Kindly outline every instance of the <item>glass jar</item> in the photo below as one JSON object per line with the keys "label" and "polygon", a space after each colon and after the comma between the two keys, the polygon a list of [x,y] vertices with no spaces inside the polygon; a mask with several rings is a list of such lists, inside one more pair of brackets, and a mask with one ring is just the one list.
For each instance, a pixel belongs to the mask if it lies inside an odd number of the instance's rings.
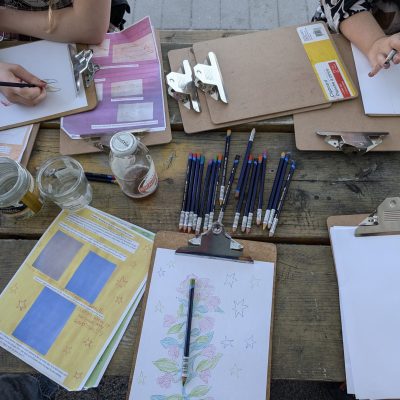
{"label": "glass jar", "polygon": [[115,177],[123,192],[128,196],[134,198],[141,198],[150,195],[157,189],[158,183],[158,178],[153,161],[146,146],[130,132],[118,132],[110,139],[110,156],[109,160],[111,169]]}
{"label": "glass jar", "polygon": [[30,217],[39,212],[42,207],[43,203],[39,192],[35,186],[35,181],[32,176],[25,168],[15,161],[6,157],[0,157],[0,216],[7,218],[22,219]]}

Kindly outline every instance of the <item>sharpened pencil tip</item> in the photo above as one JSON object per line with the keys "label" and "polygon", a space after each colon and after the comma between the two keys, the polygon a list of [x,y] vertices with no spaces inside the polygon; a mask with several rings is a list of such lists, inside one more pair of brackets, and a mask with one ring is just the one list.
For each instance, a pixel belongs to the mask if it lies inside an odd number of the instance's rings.
{"label": "sharpened pencil tip", "polygon": [[263,223],[263,228],[261,229],[265,230],[267,226],[267,224]]}
{"label": "sharpened pencil tip", "polygon": [[227,136],[231,136],[232,131],[229,129],[227,131]]}
{"label": "sharpened pencil tip", "polygon": [[285,152],[281,152],[281,157],[285,157]]}
{"label": "sharpened pencil tip", "polygon": [[182,385],[184,386],[187,380],[187,378],[186,377],[182,377]]}
{"label": "sharpened pencil tip", "polygon": [[235,233],[237,229],[238,228],[233,227],[232,230],[233,233]]}

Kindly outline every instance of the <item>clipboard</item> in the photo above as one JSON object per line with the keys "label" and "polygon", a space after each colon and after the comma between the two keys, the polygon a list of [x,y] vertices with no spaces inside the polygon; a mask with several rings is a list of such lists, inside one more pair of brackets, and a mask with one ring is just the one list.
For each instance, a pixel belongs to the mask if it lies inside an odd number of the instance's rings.
{"label": "clipboard", "polygon": [[[60,129],[60,146],[59,150],[61,155],[73,155],[91,153],[95,153],[103,151],[102,147],[107,144],[112,135],[104,138],[97,137],[77,139],[71,139],[63,129]],[[170,143],[172,140],[172,135],[166,89],[165,85],[165,81],[163,81],[163,92],[165,116],[166,128],[164,131],[156,132],[146,132],[134,133],[146,146],[150,146]],[[159,31],[155,30],[155,38],[159,54],[161,55],[161,45]],[[164,76],[163,63],[160,63],[162,77]]]}
{"label": "clipboard", "polygon": [[[222,225],[217,222],[213,224],[212,229],[198,237],[191,239],[193,236],[189,234],[166,231],[161,231],[156,234],[149,269],[145,292],[143,298],[142,312],[139,321],[139,326],[136,341],[133,361],[128,388],[127,400],[129,399],[140,341],[151,281],[157,248],[163,248],[180,251],[184,254],[192,254],[198,256],[202,256],[216,258],[235,259],[239,262],[251,261],[253,257],[260,261],[271,262],[275,264],[272,303],[269,350],[268,371],[266,393],[266,400],[270,399],[271,364],[272,350],[271,345],[274,314],[275,285],[277,253],[276,244],[259,242],[245,240],[235,241],[226,233]],[[231,239],[235,244],[232,246],[239,246],[238,249],[241,254],[234,254],[235,251],[230,248]],[[190,246],[190,242],[198,244],[200,240],[200,244]],[[201,245],[204,237],[206,238]]]}
{"label": "clipboard", "polygon": [[[0,126],[0,130],[2,130],[16,127],[53,119],[59,118],[63,116],[69,115],[86,111],[88,111],[96,107],[97,103],[97,97],[95,87],[92,79],[83,78],[82,81],[87,81],[87,85],[85,84],[80,84],[81,87],[80,90],[84,89],[87,103],[87,106],[73,109],[63,112],[49,115],[39,118],[34,118],[30,120],[24,120],[23,122],[2,126]],[[15,46],[23,45],[27,45],[31,43],[15,41],[9,41],[0,43],[0,49],[3,49]],[[83,74],[78,73],[78,70],[74,70],[77,61],[72,54],[70,54],[71,60],[71,72],[74,76],[75,82],[77,82],[76,77]],[[83,44],[76,44],[76,52],[78,53],[82,51],[88,50],[88,46]],[[90,64],[90,58],[87,63]],[[37,42],[31,42],[34,43],[39,43]],[[86,59],[83,61],[86,62]]]}
{"label": "clipboard", "polygon": [[29,161],[30,157],[40,126],[40,124],[34,124],[31,131],[26,147],[21,160],[21,165],[25,166],[26,167]]}
{"label": "clipboard", "polygon": [[248,118],[280,113],[292,114],[294,110],[307,107],[319,106],[334,101],[348,100],[358,95],[333,42],[325,24],[319,22],[297,27],[287,27],[237,36],[195,43],[193,49],[197,61],[203,63],[209,52],[214,52],[217,56],[228,98],[228,104],[216,101],[207,95],[206,99],[212,121],[217,124]]}
{"label": "clipboard", "polygon": [[[350,139],[346,149],[352,152],[381,151],[400,151],[400,138],[399,117],[370,117],[365,115],[361,97],[347,102],[333,104],[330,109],[311,111],[307,113],[301,113],[294,115],[294,125],[296,146],[299,150],[316,151],[331,151],[346,150],[345,148],[339,149],[340,140],[343,144],[343,133],[353,133],[354,140]],[[332,36],[355,84],[359,90],[358,80],[350,42],[338,33]],[[325,132],[329,135],[319,135],[315,132]],[[361,141],[362,147],[356,144]]]}
{"label": "clipboard", "polygon": [[[239,120],[235,120],[220,124],[217,124],[212,121],[205,94],[198,89],[197,92],[202,111],[198,113],[188,109],[180,102],[178,104],[185,132],[188,134],[220,129],[236,125],[276,118],[288,115],[287,112],[276,113],[252,118],[247,118]],[[168,52],[168,57],[172,71],[177,71],[182,64],[183,60],[187,59],[193,68],[197,63],[194,53],[192,48],[182,48],[180,49],[172,50]],[[330,107],[331,103],[327,103],[316,106],[301,108],[290,112],[303,112],[317,109]]]}

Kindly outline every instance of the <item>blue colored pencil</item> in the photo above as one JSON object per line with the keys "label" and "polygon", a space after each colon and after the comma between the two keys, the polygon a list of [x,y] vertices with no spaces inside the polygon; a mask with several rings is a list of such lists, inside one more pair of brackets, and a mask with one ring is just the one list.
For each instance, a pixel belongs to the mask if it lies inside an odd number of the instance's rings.
{"label": "blue colored pencil", "polygon": [[211,159],[208,163],[207,169],[202,192],[200,202],[200,207],[196,224],[195,234],[199,234],[201,229],[201,225],[204,218],[205,209],[206,209],[207,194],[209,190],[210,184],[211,169],[212,169],[213,160]]}
{"label": "blue colored pencil", "polygon": [[191,195],[189,211],[188,232],[190,233],[192,229],[193,223],[194,211],[196,200],[197,189],[198,181],[198,176],[199,172],[201,155],[197,153],[197,157],[195,163],[195,169],[193,181],[191,191],[192,191]]}
{"label": "blue colored pencil", "polygon": [[186,173],[185,183],[183,196],[181,210],[179,222],[179,230],[183,229],[185,213],[187,205],[187,201],[188,195],[187,197],[190,177],[190,173],[192,164],[192,160],[193,156],[191,152],[189,154]]}
{"label": "blue colored pencil", "polygon": [[247,197],[245,203],[244,211],[242,219],[241,230],[243,232],[245,232],[247,224],[248,215],[249,213],[251,202],[252,197],[255,184],[256,173],[257,169],[258,163],[257,159],[255,158],[252,165],[250,176],[248,180]]}
{"label": "blue colored pencil", "polygon": [[253,188],[248,215],[247,220],[246,229],[246,233],[250,233],[253,219],[255,202],[257,196],[257,192],[260,181],[260,176],[262,168],[262,163],[263,157],[264,156],[260,155],[258,161],[256,173],[255,178],[255,180],[253,184]]}
{"label": "blue colored pencil", "polygon": [[215,184],[216,176],[217,163],[217,159],[214,159],[212,165],[210,180],[209,191],[208,190],[207,206],[206,211],[204,219],[203,230],[204,232],[207,231],[208,227],[209,218],[212,202]]}
{"label": "blue colored pencil", "polygon": [[283,208],[284,202],[288,192],[290,184],[291,181],[296,168],[296,163],[292,160],[288,175],[286,179],[284,187],[281,194],[274,219],[271,228],[269,232],[269,236],[271,237],[274,235],[279,219],[281,212]]}
{"label": "blue colored pencil", "polygon": [[285,156],[285,152],[282,152],[281,155],[278,166],[276,174],[274,180],[271,192],[269,198],[267,207],[264,218],[263,225],[263,230],[266,229],[271,211],[276,189],[279,179]]}
{"label": "blue colored pencil", "polygon": [[234,218],[232,229],[233,232],[236,232],[239,221],[242,206],[244,198],[245,192],[245,188],[247,183],[247,179],[251,172],[253,157],[251,154],[248,159],[243,179],[243,188],[240,192],[240,195],[237,204],[236,208],[236,212]]}
{"label": "blue colored pencil", "polygon": [[210,211],[208,225],[208,229],[211,229],[213,222],[215,210],[217,193],[218,192],[219,178],[220,171],[222,163],[222,154],[219,154],[217,158],[216,177],[213,190],[214,190],[213,195],[213,197]]}
{"label": "blue colored pencil", "polygon": [[255,135],[256,131],[254,128],[253,128],[250,134],[249,140],[248,141],[247,148],[245,154],[243,158],[242,168],[239,177],[237,185],[235,192],[235,198],[238,198],[240,194],[242,187],[244,188],[243,181],[248,163],[247,163],[251,150]]}
{"label": "blue colored pencil", "polygon": [[267,157],[267,153],[263,152],[262,164],[261,168],[260,179],[260,184],[258,200],[258,204],[256,222],[257,225],[260,225],[262,220],[262,216],[263,198],[265,182],[266,171]]}
{"label": "blue colored pencil", "polygon": [[197,220],[199,212],[200,202],[201,189],[202,185],[202,180],[204,168],[205,158],[204,156],[200,156],[199,171],[197,181],[197,185],[195,199],[193,222],[192,226],[194,231],[195,229],[197,224]]}
{"label": "blue colored pencil", "polygon": [[185,231],[187,230],[189,219],[191,201],[192,193],[192,189],[195,171],[195,167],[197,158],[197,153],[194,153],[192,157],[192,164],[190,172],[189,184],[188,188],[187,205],[185,211],[185,215],[183,229]]}
{"label": "blue colored pencil", "polygon": [[268,229],[270,229],[271,228],[274,217],[279,200],[281,192],[282,186],[283,186],[287,168],[290,157],[290,153],[286,153],[283,163],[283,164],[282,168],[277,187],[276,188],[275,195],[273,200],[272,207],[268,222]]}
{"label": "blue colored pencil", "polygon": [[220,189],[219,201],[220,205],[222,205],[224,198],[225,187],[226,181],[226,176],[228,164],[231,136],[231,131],[232,130],[228,129],[225,141],[224,160],[223,162],[222,177]]}

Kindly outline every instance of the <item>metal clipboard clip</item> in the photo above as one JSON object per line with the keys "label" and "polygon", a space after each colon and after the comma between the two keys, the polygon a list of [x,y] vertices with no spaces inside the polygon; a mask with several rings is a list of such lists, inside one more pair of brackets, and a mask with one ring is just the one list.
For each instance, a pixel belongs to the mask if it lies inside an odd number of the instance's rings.
{"label": "metal clipboard clip", "polygon": [[194,68],[195,81],[195,85],[201,90],[216,100],[220,100],[225,103],[228,103],[227,95],[224,86],[223,82],[222,75],[215,53],[209,51],[207,58],[203,64],[198,63]]}
{"label": "metal clipboard clip", "polygon": [[197,112],[201,112],[200,104],[196,87],[193,81],[192,69],[188,60],[183,60],[182,65],[177,72],[171,72],[167,74],[166,79],[168,87],[168,94],[172,97],[179,102],[183,103],[184,106],[190,110],[192,108]]}
{"label": "metal clipboard clip", "polygon": [[90,49],[79,51],[78,53],[74,45],[69,44],[68,47],[74,75],[76,91],[78,94],[81,88],[80,79],[81,74],[86,88],[90,86],[94,80],[94,76],[96,72],[100,69],[99,65],[95,64],[92,60],[93,54],[93,50]]}
{"label": "metal clipboard clip", "polygon": [[353,153],[364,154],[368,152],[377,146],[382,143],[383,139],[390,133],[388,132],[345,132],[337,131],[339,132],[329,131],[317,131],[316,133],[317,135],[325,137],[325,142],[332,146],[336,149],[348,154],[349,153]]}
{"label": "metal clipboard clip", "polygon": [[226,233],[223,225],[217,221],[213,223],[213,224],[210,230],[189,240],[189,246],[178,248],[175,253],[178,254],[200,256],[212,258],[233,260],[241,262],[252,263],[254,262],[251,257],[243,256],[243,246],[239,243],[231,238],[231,236]]}
{"label": "metal clipboard clip", "polygon": [[387,235],[391,235],[400,234],[400,197],[392,197],[384,200],[372,214],[362,221],[356,229],[355,234],[356,237],[364,236]]}

